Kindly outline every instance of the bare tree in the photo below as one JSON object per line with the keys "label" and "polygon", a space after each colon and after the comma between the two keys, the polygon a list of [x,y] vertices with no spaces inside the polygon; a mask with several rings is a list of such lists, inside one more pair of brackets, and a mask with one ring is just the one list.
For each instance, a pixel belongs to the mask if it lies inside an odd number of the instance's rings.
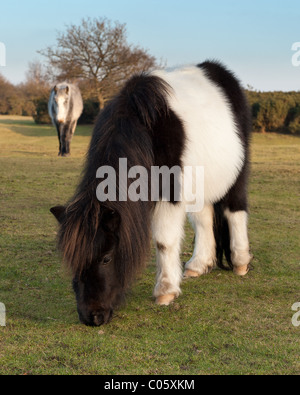
{"label": "bare tree", "polygon": [[105,103],[115,92],[118,87],[130,76],[134,73],[139,72],[146,71],[152,68],[156,67],[156,59],[148,54],[146,50],[128,44],[127,37],[126,25],[116,22],[113,24],[105,18],[93,19],[83,19],[79,26],[73,25],[68,26],[65,33],[58,33],[56,47],[50,47],[38,52],[47,57],[49,66],[51,67],[55,76],[59,80],[71,80],[84,81],[85,88],[89,90],[89,95],[97,98],[101,109],[104,107]]}
{"label": "bare tree", "polygon": [[28,69],[26,73],[26,82],[30,82],[35,83],[35,84],[44,86],[45,85],[49,85],[50,82],[51,84],[51,77],[48,72],[44,65],[43,65],[40,61],[36,60],[28,63]]}
{"label": "bare tree", "polygon": [[51,85],[51,78],[48,73],[44,66],[38,61],[32,61],[34,62],[29,62],[28,69],[26,73],[26,80],[24,84],[20,84],[25,87],[27,92],[33,97],[45,97],[49,96],[49,92]]}

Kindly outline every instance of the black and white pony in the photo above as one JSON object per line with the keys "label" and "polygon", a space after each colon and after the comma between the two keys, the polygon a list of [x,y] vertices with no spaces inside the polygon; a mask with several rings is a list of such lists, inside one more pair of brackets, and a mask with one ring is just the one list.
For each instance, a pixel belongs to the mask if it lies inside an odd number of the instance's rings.
{"label": "black and white pony", "polygon": [[[114,309],[118,307],[123,299],[126,291],[147,260],[150,248],[151,232],[157,249],[157,276],[154,294],[158,305],[168,305],[182,293],[180,287],[183,277],[192,278],[206,274],[216,267],[226,268],[223,259],[224,252],[230,266],[236,274],[243,276],[247,274],[251,259],[247,227],[247,185],[249,164],[250,112],[243,90],[234,75],[219,63],[206,62],[197,66],[170,71],[160,71],[134,76],[102,112],[97,121],[90,146],[85,170],[82,179],[74,196],[66,206],[59,206],[50,210],[60,222],[59,245],[64,260],[73,271],[73,287],[76,294],[79,319],[87,325],[97,326],[110,322]],[[153,167],[204,167],[203,189],[204,207],[200,212],[192,212],[188,214],[195,231],[195,249],[191,260],[187,262],[183,273],[180,255],[188,204],[187,200],[175,201],[174,196],[167,202],[160,192],[161,200],[153,202],[149,199],[117,199],[113,201],[100,202],[95,195],[100,182],[96,177],[99,168],[114,168],[118,177],[120,158],[126,158],[129,169],[138,166],[150,172]],[[195,188],[195,176],[183,180]],[[128,177],[128,189],[138,180]],[[118,196],[125,193],[118,188]]]}
{"label": "black and white pony", "polygon": [[83,103],[80,91],[78,87],[72,84],[62,83],[57,85],[52,89],[48,105],[48,111],[52,121],[57,130],[59,142],[59,156],[66,156],[70,155],[70,145],[79,119],[83,110]]}

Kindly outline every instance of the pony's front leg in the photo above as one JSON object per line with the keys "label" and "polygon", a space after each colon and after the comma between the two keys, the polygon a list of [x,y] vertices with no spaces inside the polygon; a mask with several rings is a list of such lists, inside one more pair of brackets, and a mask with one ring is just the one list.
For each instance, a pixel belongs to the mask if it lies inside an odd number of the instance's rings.
{"label": "pony's front leg", "polygon": [[55,124],[57,132],[59,143],[59,151],[58,156],[61,156],[62,154],[61,138],[60,136],[61,132],[60,130],[60,126],[59,124]]}
{"label": "pony's front leg", "polygon": [[160,202],[156,207],[153,218],[153,237],[156,245],[157,257],[157,273],[156,284],[154,294],[157,304],[162,305],[168,305],[174,301],[181,293],[180,285],[182,280],[182,265],[180,257],[181,245],[184,233],[185,213],[185,207],[180,203],[174,205],[167,202]]}
{"label": "pony's front leg", "polygon": [[214,209],[212,205],[206,205],[201,212],[189,214],[189,219],[195,231],[195,244],[193,256],[189,262],[187,262],[185,270],[184,277],[189,278],[195,278],[208,273],[213,269],[216,263],[216,245],[213,228],[214,214]]}

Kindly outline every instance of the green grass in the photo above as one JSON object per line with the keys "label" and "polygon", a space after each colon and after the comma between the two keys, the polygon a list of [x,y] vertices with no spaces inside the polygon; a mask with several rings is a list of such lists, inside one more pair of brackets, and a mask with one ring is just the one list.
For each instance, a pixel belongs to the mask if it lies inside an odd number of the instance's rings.
{"label": "green grass", "polygon": [[[210,275],[183,283],[183,295],[169,308],[157,307],[151,297],[155,278],[154,253],[146,271],[139,279],[127,298],[127,302],[110,325],[100,328],[88,328],[79,324],[69,276],[61,265],[55,243],[57,224],[48,211],[53,205],[63,203],[71,196],[81,171],[91,132],[91,127],[79,127],[72,144],[72,157],[67,159],[57,157],[58,145],[54,127],[36,126],[30,118],[0,117],[0,302],[5,303],[7,311],[7,327],[0,327],[0,374],[172,374],[176,375],[211,374],[299,374],[299,329],[292,326],[292,304],[300,302],[299,285],[300,276],[299,203],[300,138],[275,135],[254,135],[252,146],[252,175],[250,189],[250,236],[255,268],[246,278],[239,278],[230,273],[217,270]],[[182,260],[187,260],[192,252],[192,233],[188,225]]]}

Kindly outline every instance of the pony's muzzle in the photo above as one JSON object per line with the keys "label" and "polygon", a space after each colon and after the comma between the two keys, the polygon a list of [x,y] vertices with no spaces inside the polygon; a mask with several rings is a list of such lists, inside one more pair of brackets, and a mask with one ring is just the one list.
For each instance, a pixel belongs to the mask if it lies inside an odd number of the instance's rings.
{"label": "pony's muzzle", "polygon": [[81,322],[85,325],[87,326],[98,327],[107,324],[111,321],[113,314],[113,310],[109,310],[107,311],[94,311],[89,314],[87,318],[84,318],[79,312],[79,317]]}

